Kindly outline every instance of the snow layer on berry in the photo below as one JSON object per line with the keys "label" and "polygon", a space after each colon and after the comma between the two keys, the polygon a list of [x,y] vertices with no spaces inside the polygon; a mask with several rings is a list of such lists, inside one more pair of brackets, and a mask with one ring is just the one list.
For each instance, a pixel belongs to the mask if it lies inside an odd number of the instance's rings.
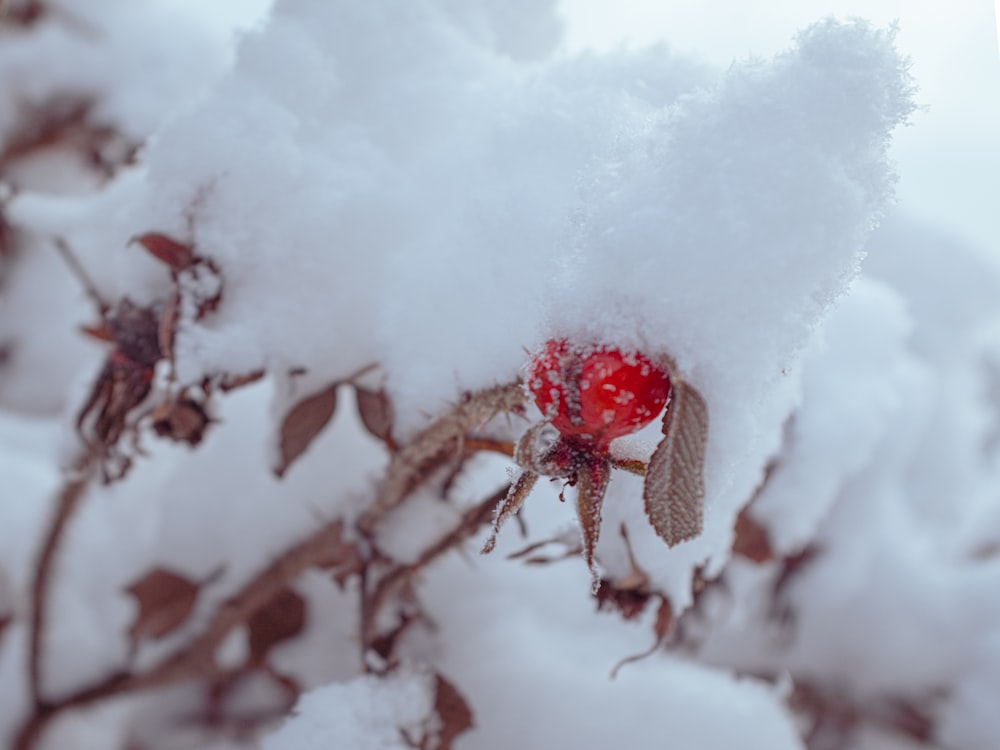
{"label": "snow layer on berry", "polygon": [[302,696],[295,707],[293,717],[282,727],[266,738],[261,745],[266,750],[311,750],[318,747],[341,747],[359,750],[405,750],[413,745],[406,741],[406,736],[419,737],[423,735],[423,725],[431,717],[433,704],[433,680],[431,675],[414,670],[403,670],[391,676],[361,675],[346,683],[332,684],[314,690]]}
{"label": "snow layer on berry", "polygon": [[839,23],[830,19],[801,32],[792,50],[769,61],[752,60],[733,65],[716,84],[681,97],[624,142],[616,159],[599,162],[584,177],[578,225],[560,262],[557,287],[547,301],[553,331],[573,339],[624,342],[650,353],[668,353],[707,401],[709,418],[706,533],[675,554],[691,562],[713,555],[712,571],[724,562],[736,511],[750,497],[769,455],[777,449],[784,423],[799,397],[798,362],[813,332],[858,271],[864,240],[890,199],[893,177],[885,157],[890,133],[912,110],[910,82],[890,32],[875,30],[863,22]]}
{"label": "snow layer on berry", "polygon": [[197,324],[182,320],[176,345],[179,374],[185,382],[219,370],[246,372],[266,365],[276,372],[306,364],[317,386],[378,362],[396,402],[399,432],[405,434],[465,390],[516,376],[527,346],[536,339],[544,299],[551,290],[548,267],[568,229],[580,170],[658,107],[707,77],[702,67],[675,59],[663,48],[538,63],[528,61],[547,47],[516,30],[525,28],[546,37],[559,25],[549,4],[537,3],[517,19],[502,5],[419,1],[375,5],[279,2],[266,28],[243,39],[233,71],[204,98],[161,130],[149,146],[143,170],[127,177],[128,189],[109,188],[119,199],[96,199],[84,227],[61,214],[62,206],[25,197],[15,207],[21,222],[40,228],[59,226],[83,246],[117,248],[111,285],[149,299],[166,296],[166,277],[135,249],[124,250],[126,238],[155,229],[192,244],[221,267],[225,285],[218,313]]}

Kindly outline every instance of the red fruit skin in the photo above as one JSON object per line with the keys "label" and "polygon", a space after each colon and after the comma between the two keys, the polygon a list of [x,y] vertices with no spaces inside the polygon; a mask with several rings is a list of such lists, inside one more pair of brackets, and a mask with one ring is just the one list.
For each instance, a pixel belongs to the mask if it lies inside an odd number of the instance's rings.
{"label": "red fruit skin", "polygon": [[605,448],[615,438],[635,432],[648,424],[662,412],[670,395],[670,381],[667,371],[639,352],[623,353],[617,349],[607,346],[575,350],[563,338],[547,341],[544,348],[529,364],[527,382],[536,404],[562,435]]}

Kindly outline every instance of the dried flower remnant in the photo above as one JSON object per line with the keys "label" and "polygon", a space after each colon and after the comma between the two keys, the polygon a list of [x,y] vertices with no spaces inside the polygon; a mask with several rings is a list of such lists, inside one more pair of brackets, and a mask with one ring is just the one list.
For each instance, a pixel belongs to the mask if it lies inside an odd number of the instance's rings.
{"label": "dried flower remnant", "polygon": [[114,343],[114,348],[108,357],[77,417],[77,428],[88,442],[102,448],[109,455],[128,426],[128,414],[145,401],[151,390],[155,366],[163,356],[160,344],[160,317],[155,309],[138,306],[126,297],[121,300],[99,328],[87,330],[92,335]]}

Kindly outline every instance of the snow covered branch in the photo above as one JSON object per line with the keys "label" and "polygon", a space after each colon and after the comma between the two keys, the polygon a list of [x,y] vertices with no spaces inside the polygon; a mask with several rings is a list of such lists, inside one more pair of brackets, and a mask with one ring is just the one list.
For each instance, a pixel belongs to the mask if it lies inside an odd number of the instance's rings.
{"label": "snow covered branch", "polygon": [[893,30],[831,17],[802,30],[783,53],[714,70],[661,47],[572,55],[560,46],[556,2],[278,0],[210,11],[157,0],[15,0],[0,15],[0,690],[0,732],[15,750],[56,748],[491,749],[522,747],[876,750],[892,747],[982,750],[1000,735],[992,707],[1000,666],[993,592],[1000,583],[999,274],[980,256],[893,213],[892,135],[916,111],[916,90]]}

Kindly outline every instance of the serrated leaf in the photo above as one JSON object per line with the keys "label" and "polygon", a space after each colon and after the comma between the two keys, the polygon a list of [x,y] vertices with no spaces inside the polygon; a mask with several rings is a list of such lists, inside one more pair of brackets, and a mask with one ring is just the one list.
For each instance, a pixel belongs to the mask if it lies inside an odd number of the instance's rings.
{"label": "serrated leaf", "polygon": [[306,603],[303,597],[291,589],[285,588],[252,615],[247,622],[250,657],[254,664],[263,664],[272,648],[280,643],[298,636],[305,627]]}
{"label": "serrated leaf", "polygon": [[158,260],[170,267],[175,272],[189,267],[193,264],[195,256],[191,247],[160,233],[147,233],[133,238],[129,241],[137,243]]}
{"label": "serrated leaf", "polygon": [[440,721],[440,725],[437,732],[437,743],[433,746],[440,750],[450,750],[454,739],[461,734],[474,726],[473,714],[466,701],[454,685],[440,674],[436,674],[435,711]]}
{"label": "serrated leaf", "polygon": [[166,636],[182,625],[189,617],[194,607],[200,587],[198,583],[178,574],[163,568],[158,568],[151,571],[129,586],[126,591],[134,597],[139,607],[139,611],[128,632],[134,646],[139,640],[149,638],[158,639]]}
{"label": "serrated leaf", "polygon": [[707,404],[697,390],[678,378],[673,382],[671,402],[664,418],[664,437],[652,455],[646,473],[643,496],[647,515],[656,532],[670,547],[700,535],[703,525],[703,500],[705,492],[703,476],[708,430],[708,417]]}
{"label": "serrated leaf", "polygon": [[283,420],[280,433],[280,463],[274,470],[277,477],[282,477],[293,462],[301,456],[332,418],[336,410],[337,398],[336,390],[338,383],[334,383],[323,390],[307,397],[292,408]]}
{"label": "serrated leaf", "polygon": [[393,409],[386,393],[382,390],[372,391],[355,385],[358,411],[362,422],[367,431],[376,438],[392,446],[393,442],[391,435],[393,423]]}

